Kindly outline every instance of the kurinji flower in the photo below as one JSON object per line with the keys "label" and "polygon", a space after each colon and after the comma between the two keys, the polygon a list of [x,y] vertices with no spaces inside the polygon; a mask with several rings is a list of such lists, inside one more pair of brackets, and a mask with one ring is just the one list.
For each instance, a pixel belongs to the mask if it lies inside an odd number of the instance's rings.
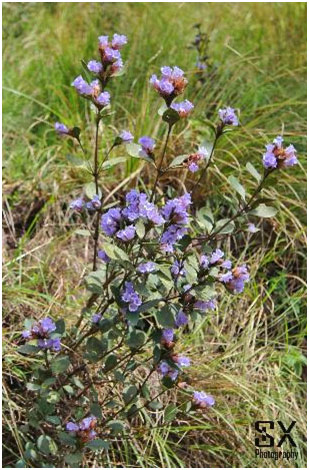
{"label": "kurinji flower", "polygon": [[213,310],[216,308],[216,303],[215,299],[211,299],[207,301],[197,300],[194,304],[194,308],[195,308],[202,311]]}
{"label": "kurinji flower", "polygon": [[250,233],[255,233],[260,230],[252,223],[248,223],[247,228]]}
{"label": "kurinji flower", "polygon": [[130,131],[123,130],[119,135],[119,136],[123,143],[129,143],[133,141],[134,137],[131,133]]}
{"label": "kurinji flower", "polygon": [[220,259],[224,257],[224,254],[220,249],[216,249],[211,255],[210,260],[210,264],[216,264]]}
{"label": "kurinji flower", "polygon": [[154,262],[150,261],[145,263],[140,264],[137,268],[137,271],[144,274],[146,273],[150,273],[156,270],[156,265]]}
{"label": "kurinji flower", "polygon": [[92,72],[92,73],[99,74],[103,69],[103,67],[101,63],[95,60],[92,60],[88,62],[87,66],[88,70]]}
{"label": "kurinji flower", "polygon": [[120,72],[123,67],[123,62],[121,58],[120,58],[114,62],[110,67],[110,74],[113,75],[114,75]]}
{"label": "kurinji flower", "polygon": [[162,225],[164,222],[164,218],[160,214],[158,208],[153,203],[149,202],[146,194],[141,192],[139,200],[139,214],[146,219],[156,225]]}
{"label": "kurinji flower", "polygon": [[173,356],[172,358],[175,363],[180,367],[189,367],[191,364],[191,362],[189,358],[184,356]]}
{"label": "kurinji flower", "polygon": [[169,343],[173,342],[174,334],[174,330],[172,329],[164,329],[162,333],[162,340],[163,338],[164,342]]}
{"label": "kurinji flower", "polygon": [[125,228],[125,229],[118,231],[116,236],[120,239],[125,242],[132,240],[134,238],[136,231],[135,227],[132,225],[130,225]]}
{"label": "kurinji flower", "polygon": [[177,376],[178,376],[179,372],[177,369],[173,369],[167,362],[163,361],[161,361],[158,367],[159,372],[160,372],[163,377],[166,376],[170,377],[173,381],[176,380]]}
{"label": "kurinji flower", "polygon": [[283,144],[283,137],[279,136],[273,140],[273,144],[266,145],[266,152],[263,156],[263,164],[265,168],[270,169],[287,167],[292,166],[298,163],[296,155],[296,150],[292,144],[285,148],[284,149]]}
{"label": "kurinji flower", "polygon": [[102,317],[102,315],[97,313],[98,314],[94,314],[91,319],[92,323],[96,323],[95,324],[99,323]]}
{"label": "kurinji flower", "polygon": [[191,197],[189,193],[185,193],[183,196],[169,200],[162,209],[161,212],[166,222],[171,222],[177,224],[183,225],[187,224],[189,220],[187,211],[191,203]]}
{"label": "kurinji flower", "polygon": [[110,104],[110,93],[106,91],[101,93],[100,93],[98,97],[95,99],[96,103],[100,105],[101,107],[105,107]]}
{"label": "kurinji flower", "polygon": [[193,154],[189,155],[188,159],[186,160],[185,165],[188,167],[189,171],[194,172],[198,171],[200,165],[202,161],[206,159],[209,154],[209,153],[205,147],[200,146],[197,152]]}
{"label": "kurinji flower", "polygon": [[106,253],[104,250],[98,250],[98,258],[101,260],[106,263],[110,262],[111,259],[110,258]]}
{"label": "kurinji flower", "polygon": [[244,284],[248,281],[250,277],[246,265],[242,265],[233,269],[225,274],[221,275],[219,279],[221,282],[225,283],[228,289],[235,293],[241,293],[244,289]]}
{"label": "kurinji flower", "polygon": [[163,233],[161,237],[161,246],[164,251],[169,252],[173,252],[174,250],[174,246],[176,242],[181,240],[188,230],[187,228],[180,225],[174,225],[176,224],[169,226]]}
{"label": "kurinji flower", "polygon": [[235,109],[234,109],[230,107],[226,107],[226,108],[221,109],[220,108],[218,113],[221,120],[223,124],[228,125],[238,126],[239,122],[236,114]]}
{"label": "kurinji flower", "polygon": [[111,44],[114,49],[118,49],[122,48],[123,45],[127,44],[127,37],[124,35],[114,34],[113,37]]}
{"label": "kurinji flower", "polygon": [[95,425],[96,427],[97,419],[93,416],[91,416],[87,418],[84,418],[81,422],[77,424],[73,422],[68,422],[66,425],[66,430],[70,432],[76,433],[76,436],[84,443],[88,442],[92,440],[96,437],[96,432],[94,431]]}
{"label": "kurinji flower", "polygon": [[154,147],[155,147],[155,142],[153,138],[146,136],[140,137],[138,141],[142,148],[140,151],[140,156],[147,156],[152,155]]}
{"label": "kurinji flower", "polygon": [[104,48],[102,58],[103,62],[108,63],[113,63],[121,59],[121,56],[119,51],[115,49],[109,47],[105,47],[107,48]]}
{"label": "kurinji flower", "polygon": [[122,217],[121,216],[121,212],[119,208],[110,208],[106,213],[102,215],[101,221],[101,225],[102,229],[106,235],[111,236],[119,229],[119,225]]}
{"label": "kurinji flower", "polygon": [[181,263],[177,260],[176,259],[170,269],[172,274],[176,277],[177,276],[183,276],[187,273],[186,272],[184,268],[182,263]]}
{"label": "kurinji flower", "polygon": [[201,254],[200,260],[200,264],[203,269],[207,269],[209,267],[210,261],[208,256],[203,254],[202,256]]}
{"label": "kurinji flower", "polygon": [[226,260],[222,262],[221,267],[228,269],[231,269],[232,265],[232,262],[230,260]]}
{"label": "kurinji flower", "polygon": [[80,75],[72,82],[72,86],[74,86],[79,94],[87,96],[89,96],[91,95],[93,90],[91,86],[83,79],[81,75]]}
{"label": "kurinji flower", "polygon": [[98,195],[94,195],[92,200],[86,204],[87,209],[92,210],[96,210],[100,209],[101,205],[101,201],[99,196]]}
{"label": "kurinji flower", "polygon": [[179,115],[182,118],[187,117],[191,112],[194,108],[194,106],[189,100],[185,100],[185,101],[178,103],[172,103],[170,107],[176,111]]}
{"label": "kurinji flower", "polygon": [[175,325],[178,328],[187,324],[188,323],[188,319],[187,315],[182,311],[184,310],[178,310],[180,311],[176,314]]}
{"label": "kurinji flower", "polygon": [[196,67],[200,70],[205,70],[207,67],[207,65],[199,61],[196,62]]}
{"label": "kurinji flower", "polygon": [[194,403],[200,407],[200,408],[204,408],[213,406],[215,403],[215,402],[214,398],[210,395],[206,394],[205,392],[201,392],[195,391],[193,394],[193,399]]}
{"label": "kurinji flower", "polygon": [[22,333],[22,336],[26,339],[30,340],[31,339],[38,339],[38,347],[42,349],[52,349],[55,351],[59,351],[61,348],[61,343],[59,338],[51,338],[50,336],[56,329],[56,325],[51,318],[47,317],[32,325],[31,330],[27,330]]}
{"label": "kurinji flower", "polygon": [[125,289],[121,297],[123,301],[129,304],[129,310],[130,312],[134,312],[138,310],[138,308],[142,303],[142,301],[140,297],[134,289],[133,284],[130,282],[125,282]]}
{"label": "kurinji flower", "polygon": [[165,100],[169,106],[175,96],[181,94],[184,90],[188,82],[184,76],[184,72],[176,66],[172,68],[167,66],[161,68],[162,75],[160,79],[154,74],[150,79],[150,83],[155,89]]}
{"label": "kurinji flower", "polygon": [[105,36],[103,35],[98,37],[99,41],[99,46],[102,47],[107,47],[109,43],[108,40],[108,36]]}
{"label": "kurinji flower", "polygon": [[62,123],[56,122],[54,127],[55,127],[56,132],[60,135],[68,135],[69,133],[69,129]]}
{"label": "kurinji flower", "polygon": [[81,212],[83,209],[85,205],[84,199],[80,198],[71,202],[70,207],[70,209],[77,210],[75,211]]}

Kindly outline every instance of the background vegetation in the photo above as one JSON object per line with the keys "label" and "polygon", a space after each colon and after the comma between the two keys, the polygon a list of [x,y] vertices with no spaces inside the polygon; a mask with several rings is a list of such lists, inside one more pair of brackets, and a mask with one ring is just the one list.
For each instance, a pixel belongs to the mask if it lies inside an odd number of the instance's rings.
{"label": "background vegetation", "polygon": [[[260,169],[263,145],[283,131],[287,143],[293,143],[300,154],[299,168],[275,174],[264,193],[279,210],[276,217],[259,224],[261,231],[254,235],[242,233],[230,237],[227,249],[248,261],[253,277],[242,296],[221,298],[217,312],[210,314],[189,334],[183,336],[183,352],[194,357],[193,382],[217,397],[216,408],[192,421],[185,418],[162,426],[162,411],[144,413],[150,430],[137,426],[131,439],[117,442],[104,455],[90,456],[85,466],[190,467],[305,467],[305,335],[306,327],[305,304],[305,182],[306,90],[305,85],[306,35],[306,7],[305,3],[48,3],[3,3],[3,46],[4,254],[4,463],[4,467],[12,467],[23,455],[24,410],[31,393],[25,390],[30,361],[16,352],[25,318],[45,316],[75,318],[86,298],[83,283],[91,246],[88,239],[74,233],[76,226],[68,210],[68,201],[79,194],[88,177],[68,164],[66,153],[78,152],[70,142],[60,142],[52,130],[55,119],[84,129],[84,142],[90,149],[93,123],[87,107],[70,86],[71,80],[81,72],[81,59],[88,60],[96,55],[97,35],[118,32],[128,35],[129,44],[123,49],[128,71],[111,85],[112,110],[101,145],[105,149],[107,136],[113,136],[116,129],[129,128],[138,137],[148,133],[160,141],[163,131],[156,113],[161,103],[148,84],[149,76],[163,65],[179,65],[191,80],[185,96],[197,105],[192,119],[179,130],[168,158],[184,153],[209,136],[203,120],[215,116],[219,105],[230,105],[240,109],[241,129],[220,143],[207,182],[200,192],[200,205],[209,200],[215,213],[226,216],[232,195],[226,179],[232,170],[249,189],[255,185],[245,167],[248,160]],[[255,459],[253,422],[263,420],[298,421],[293,434],[297,444],[298,457],[295,462]],[[151,176],[136,160],[128,158],[126,164],[114,167],[102,184],[111,201],[129,187],[146,184]],[[215,71],[202,86],[198,82],[195,51],[187,47],[195,36],[193,25],[198,22],[210,36],[209,55]],[[175,172],[167,183],[177,187],[195,183]]]}

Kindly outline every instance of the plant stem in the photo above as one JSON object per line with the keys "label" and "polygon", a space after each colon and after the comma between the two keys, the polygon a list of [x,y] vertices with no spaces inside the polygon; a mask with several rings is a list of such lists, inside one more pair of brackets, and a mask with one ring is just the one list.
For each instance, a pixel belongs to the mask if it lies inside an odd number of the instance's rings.
{"label": "plant stem", "polygon": [[194,195],[196,190],[198,189],[200,183],[204,177],[211,163],[214,152],[215,147],[219,138],[221,134],[221,128],[218,127],[216,133],[215,138],[211,151],[208,161],[204,169],[203,169],[199,178],[193,189],[192,194],[192,199]]}
{"label": "plant stem", "polygon": [[159,179],[161,175],[161,172],[162,166],[166,152],[167,147],[169,138],[171,133],[172,128],[172,124],[169,124],[168,131],[164,146],[162,154],[160,160],[159,164],[157,167],[157,172],[155,181],[150,198],[150,202],[152,202],[153,198],[154,198],[156,189],[158,182]]}
{"label": "plant stem", "polygon": [[[93,174],[94,178],[96,194],[99,195],[99,184],[98,179],[99,179],[98,156],[98,141],[99,125],[101,118],[99,111],[96,116],[96,128],[95,139],[94,162],[94,170]],[[95,218],[95,223],[93,239],[94,239],[93,263],[93,271],[96,271],[97,267],[97,253],[98,247],[99,229],[100,215],[100,211],[97,211]]]}

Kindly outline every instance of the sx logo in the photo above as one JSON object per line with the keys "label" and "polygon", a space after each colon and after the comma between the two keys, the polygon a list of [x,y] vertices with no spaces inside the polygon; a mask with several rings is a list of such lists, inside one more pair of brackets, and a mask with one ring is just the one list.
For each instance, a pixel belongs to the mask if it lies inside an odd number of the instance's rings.
{"label": "sx logo", "polygon": [[[275,426],[275,421],[256,421],[255,424],[255,430],[262,435],[255,438],[255,447],[275,447],[275,442],[274,438],[269,432],[269,430],[273,430]],[[286,440],[290,442],[291,446],[296,447],[296,445],[290,433],[295,425],[297,421],[292,421],[288,428],[285,428],[284,424],[280,421],[276,421],[283,432],[283,433],[278,442],[277,447],[281,447],[284,441]]]}

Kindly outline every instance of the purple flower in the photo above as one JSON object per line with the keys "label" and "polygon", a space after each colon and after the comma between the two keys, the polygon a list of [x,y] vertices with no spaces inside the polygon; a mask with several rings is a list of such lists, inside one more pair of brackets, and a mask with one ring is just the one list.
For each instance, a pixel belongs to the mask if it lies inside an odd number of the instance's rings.
{"label": "purple flower", "polygon": [[199,169],[199,167],[197,163],[191,162],[193,163],[189,163],[188,167],[189,171],[193,173],[198,171]]}
{"label": "purple flower", "polygon": [[285,148],[284,149],[283,144],[283,140],[282,136],[278,136],[278,137],[274,139],[273,144],[266,145],[266,152],[263,156],[263,164],[265,168],[270,169],[286,167],[292,166],[298,163],[296,155],[296,150],[292,144]]}
{"label": "purple flower", "polygon": [[216,264],[220,259],[224,257],[224,253],[219,249],[216,249],[212,254],[210,260],[210,264]]}
{"label": "purple flower", "polygon": [[207,269],[209,266],[209,257],[207,255],[203,254],[202,256],[201,254],[200,260],[200,264],[203,269]]}
{"label": "purple flower", "polygon": [[130,225],[125,228],[125,229],[117,231],[117,238],[121,239],[122,241],[127,242],[133,239],[135,235],[136,231],[134,225]]}
{"label": "purple flower", "polygon": [[98,313],[96,314],[94,314],[91,319],[92,323],[96,324],[99,323],[102,317],[102,315]]}
{"label": "purple flower", "polygon": [[247,281],[248,283],[248,281],[250,277],[246,265],[242,265],[242,266],[237,267],[223,275],[221,275],[219,280],[224,283],[225,283],[228,289],[235,293],[240,293],[244,290],[244,286]]}
{"label": "purple flower", "polygon": [[173,341],[174,335],[174,330],[172,329],[164,329],[162,333],[162,339],[167,343],[171,343]]}
{"label": "purple flower", "polygon": [[104,107],[110,104],[110,93],[106,91],[101,93],[100,93],[98,97],[96,99],[96,104],[97,102],[100,106]]}
{"label": "purple flower", "polygon": [[115,234],[115,232],[119,229],[119,225],[122,217],[121,216],[121,212],[119,208],[110,208],[106,213],[102,215],[101,221],[101,225],[102,229],[107,236],[111,236]]}
{"label": "purple flower", "polygon": [[236,114],[235,109],[234,109],[230,107],[226,107],[226,108],[221,109],[220,108],[218,113],[221,120],[223,124],[228,125],[238,126],[239,122]]}
{"label": "purple flower", "polygon": [[116,73],[120,72],[123,67],[123,62],[121,58],[120,58],[114,62],[110,67],[110,74],[113,75],[118,74]]}
{"label": "purple flower", "polygon": [[22,335],[25,339],[38,339],[38,347],[41,349],[51,349],[54,351],[59,351],[61,348],[61,342],[59,338],[50,338],[50,334],[56,330],[56,325],[52,319],[47,317],[32,325],[31,329],[23,332]]}
{"label": "purple flower", "polygon": [[168,201],[162,209],[161,213],[164,218],[166,222],[171,222],[176,224],[183,225],[187,224],[189,220],[187,211],[191,203],[191,197],[189,193],[186,193],[182,196]]}
{"label": "purple flower", "polygon": [[104,250],[98,250],[98,258],[101,260],[106,263],[110,262],[111,259],[110,258],[106,253]]}
{"label": "purple flower", "polygon": [[191,112],[194,108],[194,106],[189,100],[185,100],[185,101],[178,103],[172,103],[170,107],[176,111],[179,115],[182,118],[187,117]]}
{"label": "purple flower", "polygon": [[176,364],[180,367],[187,367],[191,365],[191,362],[189,358],[184,356],[173,356],[173,359]]}
{"label": "purple flower", "polygon": [[205,70],[207,67],[207,65],[199,61],[196,62],[196,67],[200,70]]}
{"label": "purple flower", "polygon": [[259,231],[259,229],[252,223],[248,223],[247,228],[247,230],[251,233],[255,233]]}
{"label": "purple flower", "polygon": [[162,215],[160,215],[158,208],[152,203],[148,201],[147,195],[145,193],[141,193],[140,195],[139,202],[139,215],[147,219],[155,225],[162,225],[164,222]]}
{"label": "purple flower", "polygon": [[54,126],[56,131],[59,135],[68,135],[69,133],[69,129],[62,123],[56,122]]}
{"label": "purple flower", "polygon": [[216,308],[216,302],[214,299],[210,299],[212,300],[204,301],[199,300],[194,303],[194,308],[195,308],[202,311],[213,310]]}
{"label": "purple flower", "polygon": [[155,146],[155,142],[152,138],[147,136],[140,137],[138,141],[142,148],[140,151],[140,155],[143,156],[148,156],[152,154]]}
{"label": "purple flower", "polygon": [[66,430],[70,432],[75,432],[79,431],[79,427],[76,423],[72,422],[68,422],[66,425]]}
{"label": "purple flower", "polygon": [[109,42],[108,41],[108,36],[105,36],[103,35],[98,37],[99,41],[99,45],[102,47],[107,47]]}
{"label": "purple flower", "polygon": [[100,209],[101,205],[101,201],[99,196],[98,195],[94,195],[93,199],[89,202],[86,205],[87,209],[92,210],[96,210]]}
{"label": "purple flower", "polygon": [[103,70],[103,67],[101,63],[97,61],[93,60],[92,60],[88,62],[87,67],[89,71],[93,73],[98,74]]}
{"label": "purple flower", "polygon": [[142,301],[140,297],[136,292],[134,289],[133,284],[130,282],[125,282],[125,289],[121,297],[123,301],[129,304],[129,310],[130,312],[134,312],[138,310],[138,308],[142,303]]}
{"label": "purple flower", "polygon": [[184,72],[176,66],[172,68],[164,65],[161,69],[162,76],[159,79],[155,74],[150,77],[150,83],[159,94],[164,98],[169,97],[169,104],[173,98],[183,92],[187,84],[187,81],[184,76]]}
{"label": "purple flower", "polygon": [[108,63],[113,63],[117,61],[122,58],[121,57],[120,53],[117,49],[109,48],[111,47],[106,47],[104,50],[103,60]]}
{"label": "purple flower", "polygon": [[40,328],[43,334],[44,333],[50,333],[56,330],[56,326],[52,319],[48,317],[45,318],[39,321]]}
{"label": "purple flower", "polygon": [[79,426],[81,431],[89,430],[96,422],[97,421],[95,417],[94,416],[90,416],[90,417],[85,418],[81,421]]}
{"label": "purple flower", "polygon": [[221,267],[225,268],[226,269],[231,269],[232,265],[232,262],[230,260],[226,260],[222,262]]}
{"label": "purple flower", "polygon": [[123,143],[129,143],[133,141],[134,137],[129,131],[123,130],[119,135],[119,136]]}
{"label": "purple flower", "polygon": [[187,324],[188,323],[188,319],[187,315],[182,311],[184,310],[179,310],[179,311],[176,316],[175,322],[175,326],[178,328]]}
{"label": "purple flower", "polygon": [[83,209],[85,205],[84,200],[83,201],[82,197],[71,202],[70,207],[69,205],[70,209],[75,210],[79,212],[81,212]]}
{"label": "purple flower", "polygon": [[195,391],[193,394],[193,400],[195,403],[197,405],[202,408],[214,406],[215,402],[214,398],[210,395],[206,394],[205,392],[201,392]]}
{"label": "purple flower", "polygon": [[111,44],[114,49],[118,49],[122,48],[123,45],[127,44],[127,37],[124,35],[114,34],[113,37]]}
{"label": "purple flower", "polygon": [[164,361],[161,361],[158,367],[159,371],[163,377],[165,376],[169,376],[173,381],[176,380],[177,377],[179,373],[179,371],[170,367],[168,363]]}
{"label": "purple flower", "polygon": [[174,251],[174,245],[183,238],[183,236],[187,233],[188,229],[187,228],[180,225],[171,225],[162,233],[161,240],[161,248],[166,252],[170,252],[170,253]]}
{"label": "purple flower", "polygon": [[150,273],[156,270],[156,265],[154,262],[150,261],[145,263],[140,264],[137,268],[137,271],[143,274],[148,273]]}
{"label": "purple flower", "polygon": [[92,90],[93,92],[92,86],[91,86],[83,79],[81,75],[79,75],[72,83],[71,85],[74,86],[78,93],[82,95],[88,96],[92,95]]}
{"label": "purple flower", "polygon": [[184,276],[186,273],[185,269],[183,267],[182,263],[181,263],[177,260],[176,259],[170,269],[174,277],[179,276]]}

